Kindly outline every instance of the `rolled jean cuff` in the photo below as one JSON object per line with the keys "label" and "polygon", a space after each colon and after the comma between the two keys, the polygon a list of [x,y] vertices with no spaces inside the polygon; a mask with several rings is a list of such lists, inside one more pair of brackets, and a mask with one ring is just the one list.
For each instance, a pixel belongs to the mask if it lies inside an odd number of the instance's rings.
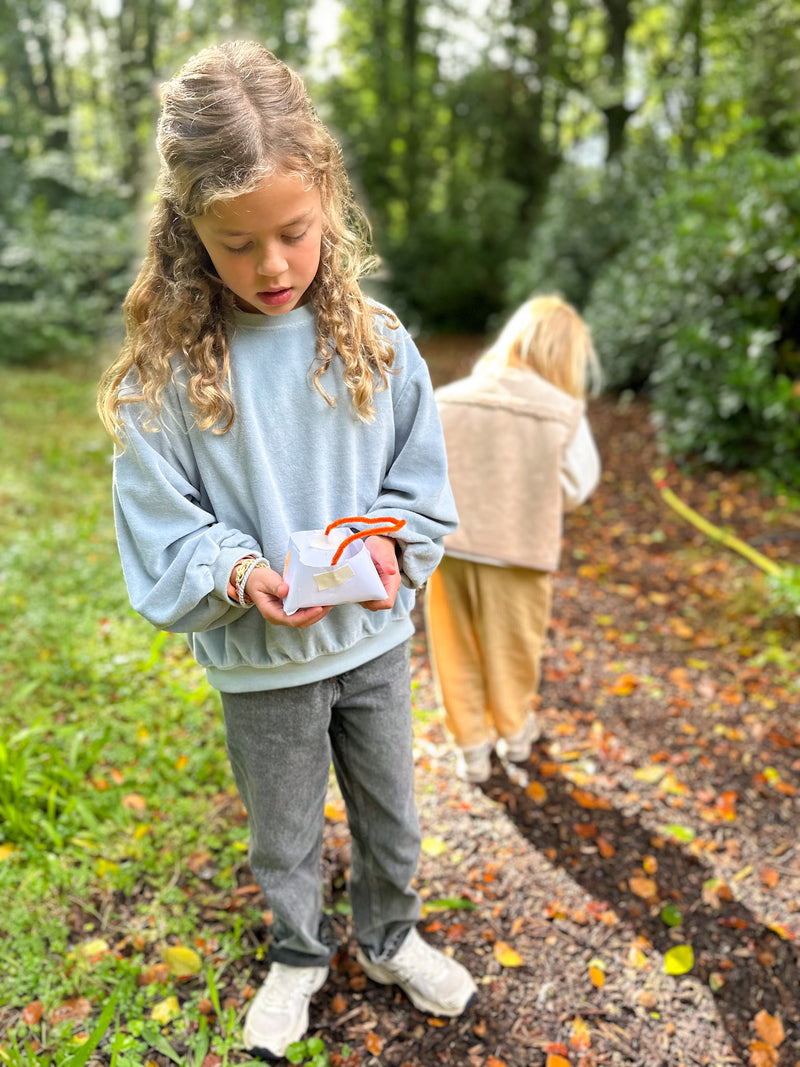
{"label": "rolled jean cuff", "polygon": [[315,967],[328,966],[338,950],[338,943],[332,920],[327,916],[323,916],[320,926],[318,935],[320,943],[327,947],[328,951],[324,954],[315,954],[272,943],[269,948],[267,955],[270,962],[279,962],[288,966],[301,967],[311,966]]}

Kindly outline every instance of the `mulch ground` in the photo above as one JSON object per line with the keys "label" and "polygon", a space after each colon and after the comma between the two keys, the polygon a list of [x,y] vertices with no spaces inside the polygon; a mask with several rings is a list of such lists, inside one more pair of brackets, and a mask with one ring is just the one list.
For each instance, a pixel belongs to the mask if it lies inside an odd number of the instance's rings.
{"label": "mulch ground", "polygon": [[[335,1047],[346,1041],[355,1054],[343,1062],[401,1067],[563,1067],[748,1064],[757,1067],[800,1064],[800,851],[798,847],[800,700],[794,679],[800,635],[797,619],[768,616],[761,573],[735,553],[711,542],[667,507],[649,477],[660,458],[645,404],[595,400],[589,412],[605,468],[602,483],[588,504],[568,519],[539,706],[544,731],[527,765],[495,762],[492,780],[481,788],[460,783],[436,707],[419,606],[414,650],[416,706],[431,711],[417,731],[417,782],[424,841],[418,884],[428,907],[422,926],[428,939],[461,959],[479,981],[480,999],[464,1018],[444,1023],[417,1013],[399,991],[369,984],[357,969],[346,916],[338,920],[346,946],[312,1008],[312,1025]],[[698,472],[670,477],[674,489],[713,522],[726,525],[777,561],[797,560],[800,519],[749,476]],[[342,894],[349,852],[344,825],[332,820],[326,826],[325,869],[331,895]],[[426,350],[435,384],[468,369],[471,351],[438,347]],[[667,973],[666,964],[680,945],[694,957],[685,973]]]}

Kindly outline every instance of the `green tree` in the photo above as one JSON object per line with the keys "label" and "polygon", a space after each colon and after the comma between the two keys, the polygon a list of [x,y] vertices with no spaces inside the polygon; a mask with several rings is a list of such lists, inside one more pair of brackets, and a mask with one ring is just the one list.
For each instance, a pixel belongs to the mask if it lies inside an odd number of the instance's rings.
{"label": "green tree", "polygon": [[117,0],[116,6],[92,0],[7,0],[0,10],[0,134],[4,147],[0,166],[0,359],[23,361],[83,350],[101,335],[112,312],[116,316],[130,277],[138,233],[136,213],[151,185],[155,167],[153,136],[158,104],[158,83],[192,52],[229,34],[256,36],[294,62],[306,55],[307,8],[297,0],[262,2],[238,0],[232,12],[223,0],[200,0],[188,6],[175,0]]}

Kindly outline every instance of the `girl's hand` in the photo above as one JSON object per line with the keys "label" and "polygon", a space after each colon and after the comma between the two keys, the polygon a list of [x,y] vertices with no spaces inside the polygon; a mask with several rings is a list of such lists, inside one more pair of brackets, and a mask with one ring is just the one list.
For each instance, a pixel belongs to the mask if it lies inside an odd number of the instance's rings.
{"label": "girl's hand", "polygon": [[290,616],[286,614],[283,605],[283,598],[288,595],[289,587],[278,572],[265,568],[253,570],[246,583],[244,590],[264,619],[273,624],[297,628],[306,628],[321,620],[331,610],[330,606],[300,609]]}
{"label": "girl's hand", "polygon": [[361,606],[373,611],[391,609],[394,605],[401,582],[401,576],[395,550],[395,542],[393,538],[380,535],[368,537],[365,542],[367,548],[386,591],[386,597],[382,600],[375,600],[362,603]]}

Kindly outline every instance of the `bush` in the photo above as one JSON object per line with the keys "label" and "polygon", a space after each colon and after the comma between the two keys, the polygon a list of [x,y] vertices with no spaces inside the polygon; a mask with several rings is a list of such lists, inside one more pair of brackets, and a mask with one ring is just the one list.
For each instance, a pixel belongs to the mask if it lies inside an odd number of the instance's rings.
{"label": "bush", "polygon": [[512,182],[496,179],[469,189],[458,202],[458,211],[436,210],[416,222],[412,230],[401,241],[387,242],[381,250],[389,276],[390,301],[410,326],[423,322],[429,331],[482,332],[489,317],[502,309],[505,295],[501,281],[510,250],[519,243],[519,212],[524,190]]}
{"label": "bush", "polygon": [[778,159],[756,149],[740,149],[721,162],[667,176],[665,192],[640,204],[633,241],[598,275],[586,311],[611,389],[646,389],[651,395],[662,437],[670,452],[695,456],[721,467],[754,467],[769,471],[786,484],[800,484],[800,188],[797,183],[798,158]]}
{"label": "bush", "polygon": [[[58,204],[37,189],[36,183],[15,185],[16,193],[0,209],[0,361],[19,364],[36,362],[57,356],[79,354],[90,350],[106,330],[111,313],[117,314],[129,282],[129,270],[132,259],[131,220],[126,204],[111,190],[62,187]],[[3,184],[10,180],[6,171]]]}
{"label": "bush", "polygon": [[623,165],[612,165],[603,171],[597,167],[563,164],[551,182],[549,193],[525,257],[511,262],[507,270],[507,296],[510,307],[516,307],[534,292],[557,292],[580,309],[586,304],[596,277],[606,263],[621,252],[629,243],[631,235],[631,218],[635,213],[642,187],[651,187],[658,169],[655,148],[647,155],[630,153]]}

